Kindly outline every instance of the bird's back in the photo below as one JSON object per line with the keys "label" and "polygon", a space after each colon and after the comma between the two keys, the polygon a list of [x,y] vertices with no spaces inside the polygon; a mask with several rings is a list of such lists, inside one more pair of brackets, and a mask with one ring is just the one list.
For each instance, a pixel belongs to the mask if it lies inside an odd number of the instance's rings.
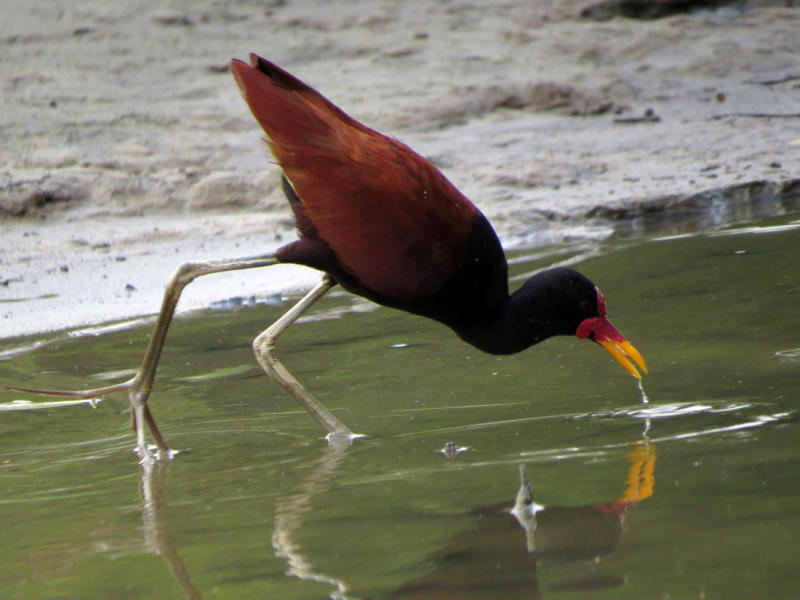
{"label": "bird's back", "polygon": [[[298,200],[295,210],[301,238],[292,251],[292,261],[353,277],[355,291],[374,299],[416,300],[438,294],[470,259],[470,236],[476,222],[485,218],[434,166],[400,142],[372,130],[353,119],[307,85],[268,61],[252,55],[250,65],[234,60],[231,68],[250,108],[264,131],[270,148]],[[488,252],[495,261],[498,252],[505,267],[499,243],[492,230],[489,243],[497,245]],[[330,250],[325,258],[320,242]],[[334,259],[338,265],[324,264]]]}

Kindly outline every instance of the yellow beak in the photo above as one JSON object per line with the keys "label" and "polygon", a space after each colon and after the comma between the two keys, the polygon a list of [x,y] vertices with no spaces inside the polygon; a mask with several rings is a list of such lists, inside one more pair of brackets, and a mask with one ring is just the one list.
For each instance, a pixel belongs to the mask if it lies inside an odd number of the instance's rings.
{"label": "yellow beak", "polygon": [[642,378],[635,366],[632,364],[631,359],[640,367],[645,374],[647,374],[647,369],[646,364],[640,353],[626,340],[618,341],[607,340],[597,342],[605,349],[629,372],[638,379]]}

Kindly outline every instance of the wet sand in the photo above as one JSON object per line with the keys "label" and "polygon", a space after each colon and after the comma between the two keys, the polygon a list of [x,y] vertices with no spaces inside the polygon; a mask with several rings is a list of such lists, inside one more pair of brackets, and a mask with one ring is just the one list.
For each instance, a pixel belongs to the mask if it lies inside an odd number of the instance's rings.
{"label": "wet sand", "polygon": [[[293,237],[291,220],[259,131],[228,72],[228,59],[254,52],[275,61],[315,87],[357,119],[410,145],[433,162],[488,215],[507,247],[553,243],[574,237],[597,240],[686,216],[690,226],[707,228],[795,207],[800,177],[800,70],[797,61],[800,9],[760,7],[741,13],[728,8],[647,21],[617,17],[601,22],[580,17],[588,2],[399,2],[376,0],[349,2],[175,2],[142,1],[130,6],[104,1],[7,1],[0,41],[1,128],[0,243],[0,339],[138,317],[156,312],[168,277],[181,260],[241,256],[271,251]],[[187,310],[230,299],[298,291],[310,286],[318,275],[302,268],[274,267],[258,272],[214,276],[191,284],[180,307]]]}

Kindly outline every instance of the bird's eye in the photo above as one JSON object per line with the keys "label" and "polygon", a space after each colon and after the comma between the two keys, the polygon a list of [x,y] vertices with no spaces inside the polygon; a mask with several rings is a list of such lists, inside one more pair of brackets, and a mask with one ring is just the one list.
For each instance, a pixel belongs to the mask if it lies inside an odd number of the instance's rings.
{"label": "bird's eye", "polygon": [[587,300],[584,300],[581,304],[580,306],[581,310],[584,314],[590,314],[595,311],[595,307],[594,307],[593,303]]}

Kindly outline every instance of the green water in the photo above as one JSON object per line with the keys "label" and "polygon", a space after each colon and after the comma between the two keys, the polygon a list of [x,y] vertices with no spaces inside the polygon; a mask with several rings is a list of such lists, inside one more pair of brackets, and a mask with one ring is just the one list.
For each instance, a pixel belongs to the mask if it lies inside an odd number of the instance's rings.
{"label": "green water", "polygon": [[[0,413],[0,598],[116,599],[151,598],[562,598],[709,599],[796,598],[800,589],[800,430],[796,409],[800,386],[800,225],[795,215],[757,223],[761,228],[659,241],[617,242],[576,266],[601,286],[612,321],[645,356],[651,371],[645,379],[646,405],[635,381],[596,345],[575,339],[557,338],[514,357],[482,356],[439,325],[387,309],[370,310],[347,294],[325,298],[311,316],[339,317],[294,325],[279,343],[278,351],[288,368],[352,430],[368,435],[344,450],[326,446],[319,426],[257,368],[250,347],[253,337],[286,310],[288,303],[190,314],[174,323],[151,402],[166,439],[180,452],[171,463],[139,468],[125,398],[107,398],[94,409],[85,405]],[[149,326],[93,336],[65,337],[0,361],[0,382],[71,390],[99,386],[140,361]],[[520,464],[525,464],[536,502],[545,507],[530,538],[509,511],[518,493]],[[513,264],[513,276],[561,259],[564,255]],[[449,441],[468,449],[450,459],[438,451]],[[0,351],[51,338],[3,341]],[[5,392],[0,402],[43,399]]]}

